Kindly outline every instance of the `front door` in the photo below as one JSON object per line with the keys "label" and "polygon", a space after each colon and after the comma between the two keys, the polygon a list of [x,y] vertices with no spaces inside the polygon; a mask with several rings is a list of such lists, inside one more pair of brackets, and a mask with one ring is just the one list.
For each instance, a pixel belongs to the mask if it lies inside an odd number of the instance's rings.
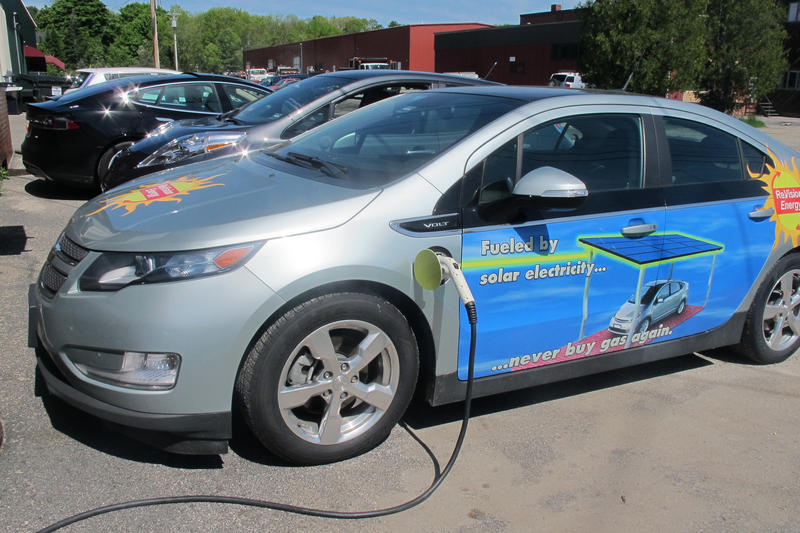
{"label": "front door", "polygon": [[[642,298],[649,284],[662,278],[667,267],[662,263],[665,219],[663,189],[656,187],[657,175],[644,163],[657,157],[646,153],[647,141],[653,136],[652,119],[647,114],[598,112],[597,107],[591,112],[561,112],[514,136],[469,171],[464,180],[464,223],[462,267],[474,294],[479,315],[475,375],[480,377],[595,357],[670,336],[670,328],[639,330],[645,305]],[[589,195],[580,205],[537,205],[510,195],[516,182],[527,172],[545,166],[557,168],[584,181]],[[469,335],[467,320],[462,316],[459,349],[459,379],[466,379]]]}

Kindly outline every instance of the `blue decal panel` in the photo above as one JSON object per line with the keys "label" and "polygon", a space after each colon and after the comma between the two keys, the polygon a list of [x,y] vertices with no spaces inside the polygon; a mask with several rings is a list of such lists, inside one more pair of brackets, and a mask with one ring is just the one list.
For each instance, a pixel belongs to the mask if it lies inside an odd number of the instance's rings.
{"label": "blue decal panel", "polygon": [[[774,224],[749,221],[747,213],[752,210],[753,199],[740,202],[647,213],[633,212],[617,216],[544,225],[535,224],[464,234],[462,268],[476,299],[479,319],[475,369],[476,378],[589,357],[702,332],[723,325],[738,307],[760,271],[772,247]],[[462,309],[459,345],[458,376],[466,380],[469,343],[469,327]],[[648,223],[656,222],[657,232],[638,238],[623,238],[619,229],[643,221],[633,216],[646,217]],[[742,221],[738,227],[730,228],[731,221]]]}

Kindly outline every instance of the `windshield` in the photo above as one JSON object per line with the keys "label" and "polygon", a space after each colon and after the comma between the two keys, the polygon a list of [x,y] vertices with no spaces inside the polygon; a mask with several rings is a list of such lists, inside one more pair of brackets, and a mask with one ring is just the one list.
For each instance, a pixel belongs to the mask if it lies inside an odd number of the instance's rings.
{"label": "windshield", "polygon": [[[644,293],[641,298],[641,305],[649,305],[653,300],[661,285],[656,285],[654,286],[649,286]],[[628,300],[629,303],[635,303],[635,295],[632,295]]]}
{"label": "windshield", "polygon": [[407,94],[390,98],[321,126],[273,152],[264,152],[265,156],[314,171],[297,173],[315,178],[333,178],[352,186],[365,188],[384,185],[415,170],[486,124],[524,103],[510,98],[449,92],[426,91]]}
{"label": "windshield", "polygon": [[240,110],[235,116],[236,120],[246,124],[262,124],[275,121],[289,114],[322,96],[336,90],[346,84],[349,80],[331,76],[315,76],[287,86],[279,91],[267,96]]}
{"label": "windshield", "polygon": [[551,81],[555,81],[560,83],[565,81],[566,77],[566,75],[560,74],[555,74],[551,76]]}
{"label": "windshield", "polygon": [[75,77],[72,82],[71,88],[77,88],[82,86],[83,84],[92,74],[91,72],[76,72]]}

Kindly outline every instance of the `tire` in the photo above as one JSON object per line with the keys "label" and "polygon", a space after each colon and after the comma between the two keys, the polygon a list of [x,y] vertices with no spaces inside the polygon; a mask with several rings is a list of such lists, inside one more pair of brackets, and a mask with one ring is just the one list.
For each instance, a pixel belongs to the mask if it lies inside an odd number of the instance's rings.
{"label": "tire", "polygon": [[237,379],[235,394],[245,421],[262,444],[275,455],[294,463],[317,464],[339,461],[368,451],[384,440],[405,411],[413,395],[419,368],[418,348],[412,330],[399,310],[386,300],[372,295],[353,293],[339,293],[317,297],[291,309],[266,330],[247,355]]}
{"label": "tire", "polygon": [[109,189],[105,181],[105,177],[108,171],[109,166],[113,157],[118,153],[132,145],[134,141],[124,141],[116,144],[104,152],[98,161],[97,168],[97,184],[100,190],[104,192]]}
{"label": "tire", "polygon": [[748,312],[741,341],[737,348],[743,355],[760,364],[770,364],[785,361],[800,345],[800,254],[790,254],[780,259],[764,280],[759,288]]}
{"label": "tire", "polygon": [[678,309],[677,307],[676,313],[677,315],[681,315],[685,309],[686,301],[684,298],[679,304]]}
{"label": "tire", "polygon": [[646,318],[642,320],[642,321],[637,329],[636,333],[642,334],[643,333],[649,328],[650,324],[650,319],[651,318],[647,317]]}

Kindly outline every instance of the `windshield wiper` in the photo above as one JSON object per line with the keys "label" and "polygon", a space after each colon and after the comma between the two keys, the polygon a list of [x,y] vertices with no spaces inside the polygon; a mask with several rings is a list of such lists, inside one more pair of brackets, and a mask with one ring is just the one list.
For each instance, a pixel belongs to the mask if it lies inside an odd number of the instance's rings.
{"label": "windshield wiper", "polygon": [[347,174],[347,168],[314,156],[294,152],[290,152],[286,155],[292,159],[306,163],[322,171],[332,177],[343,179]]}

